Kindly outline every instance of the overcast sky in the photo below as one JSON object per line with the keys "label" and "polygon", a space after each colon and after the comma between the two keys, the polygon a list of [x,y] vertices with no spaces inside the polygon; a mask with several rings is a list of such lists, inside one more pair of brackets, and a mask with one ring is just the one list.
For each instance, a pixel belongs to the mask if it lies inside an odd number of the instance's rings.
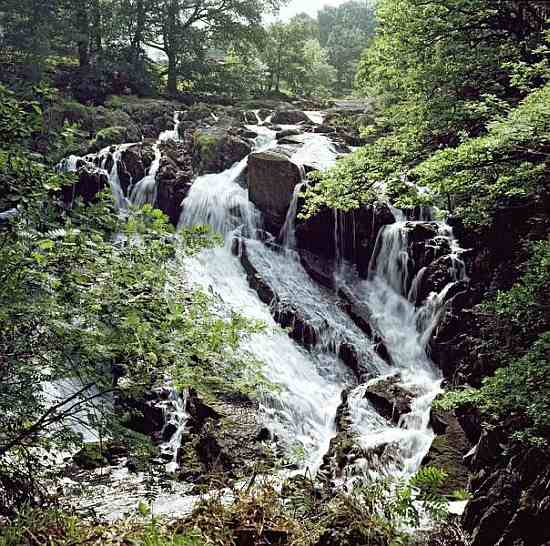
{"label": "overcast sky", "polygon": [[289,19],[296,14],[305,12],[314,17],[316,17],[318,10],[322,9],[323,6],[327,5],[336,6],[343,3],[346,0],[290,0],[287,6],[283,7],[280,11],[279,18],[285,20]]}

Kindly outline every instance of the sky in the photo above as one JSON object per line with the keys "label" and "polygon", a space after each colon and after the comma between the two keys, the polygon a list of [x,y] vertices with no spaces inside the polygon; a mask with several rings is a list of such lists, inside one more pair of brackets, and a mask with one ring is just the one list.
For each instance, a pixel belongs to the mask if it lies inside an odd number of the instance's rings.
{"label": "sky", "polygon": [[343,3],[346,0],[291,0],[288,4],[280,10],[279,18],[286,21],[296,14],[305,12],[314,17],[316,17],[318,10],[322,9],[325,5],[336,6]]}

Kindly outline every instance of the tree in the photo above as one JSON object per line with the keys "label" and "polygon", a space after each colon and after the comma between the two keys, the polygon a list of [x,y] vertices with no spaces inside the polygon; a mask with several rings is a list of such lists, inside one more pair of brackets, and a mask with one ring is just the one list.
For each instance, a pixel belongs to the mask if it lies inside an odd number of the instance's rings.
{"label": "tree", "polygon": [[177,88],[180,57],[184,55],[189,44],[193,39],[193,33],[202,36],[203,43],[208,44],[210,39],[224,40],[233,39],[237,36],[241,36],[245,39],[250,39],[257,35],[260,26],[262,12],[268,9],[272,9],[278,6],[278,0],[159,0],[151,19],[146,44],[150,47],[160,50],[167,56],[167,88],[169,93],[173,94],[177,93]]}
{"label": "tree", "polygon": [[[454,0],[417,2],[413,0],[380,0],[377,6],[377,28],[375,37],[361,59],[357,77],[357,86],[363,93],[376,101],[377,116],[369,130],[370,145],[341,163],[310,191],[310,212],[316,210],[324,203],[351,208],[380,197],[381,188],[385,188],[386,195],[402,205],[436,200],[442,206],[453,208],[453,194],[460,200],[457,205],[472,218],[483,222],[502,198],[513,194],[526,196],[537,190],[545,173],[545,153],[538,142],[548,137],[544,117],[547,91],[536,92],[547,82],[549,52],[546,19],[550,11],[546,3],[504,0],[497,5],[489,0]],[[423,185],[429,183],[432,194],[415,191],[415,183]],[[522,148],[534,144],[533,153]]]}
{"label": "tree", "polygon": [[290,90],[299,91],[307,69],[305,65],[305,47],[307,40],[315,38],[315,28],[311,23],[311,18],[298,15],[286,23],[278,22],[273,24],[267,28],[267,35],[262,53],[262,60],[267,67],[269,74],[269,89],[279,92],[283,81],[287,84]]}
{"label": "tree", "polygon": [[310,39],[304,45],[304,65],[305,71],[303,80],[301,83],[301,90],[307,95],[328,96],[333,86],[336,79],[337,70],[328,62],[328,54],[326,50],[322,48],[318,40]]}
{"label": "tree", "polygon": [[362,52],[368,45],[374,33],[375,23],[374,9],[369,1],[352,0],[335,7],[326,6],[318,13],[320,44],[327,50],[329,63],[337,70],[336,86],[335,90],[339,93],[349,92],[352,88],[358,63]]}

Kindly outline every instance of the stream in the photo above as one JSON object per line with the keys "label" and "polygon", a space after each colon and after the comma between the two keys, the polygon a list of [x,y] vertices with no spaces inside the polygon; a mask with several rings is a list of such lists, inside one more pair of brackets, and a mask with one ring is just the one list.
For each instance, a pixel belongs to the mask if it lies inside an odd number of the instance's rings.
{"label": "stream", "polygon": [[[369,477],[387,474],[409,477],[418,470],[431,445],[434,435],[429,425],[432,401],[441,391],[442,375],[429,358],[428,342],[444,308],[446,295],[451,286],[465,278],[465,268],[450,227],[443,222],[436,222],[428,211],[422,220],[409,221],[400,210],[392,209],[396,222],[380,229],[368,279],[360,279],[352,267],[343,260],[339,251],[335,283],[337,288],[343,288],[368,309],[372,328],[384,342],[389,358],[384,360],[376,353],[374,341],[363,332],[343,309],[335,292],[318,285],[302,267],[296,248],[295,226],[300,188],[296,189],[284,226],[278,238],[266,238],[261,214],[249,200],[243,177],[248,161],[247,157],[224,172],[200,176],[194,182],[184,202],[178,227],[208,225],[224,236],[224,245],[179,261],[175,274],[216,297],[227,312],[235,311],[266,324],[265,332],[253,334],[244,347],[264,363],[264,376],[280,388],[276,393],[265,392],[260,401],[260,420],[288,450],[297,449],[306,454],[300,464],[314,473],[320,468],[336,430],[335,418],[345,389],[349,392],[348,403],[351,425],[361,447],[367,452],[381,446],[391,446],[381,458],[359,458],[346,471],[346,478]],[[453,251],[451,256],[452,280],[440,293],[432,293],[421,306],[415,305],[415,289],[424,273],[421,269],[414,277],[408,250],[408,236],[415,223],[436,224],[438,235]],[[393,424],[379,415],[364,394],[368,385],[396,374],[400,384],[414,395],[410,411]],[[137,477],[131,477],[120,468],[113,471],[113,477],[131,485],[98,490],[87,506],[114,517],[135,506]],[[324,170],[333,164],[339,155],[331,141],[324,135],[303,134],[304,146],[290,159],[301,167],[305,164]],[[156,201],[156,176],[160,159],[159,144],[164,140],[178,138],[177,113],[174,130],[163,133],[155,146],[155,160],[146,176],[133,185],[128,201],[137,205]],[[177,450],[188,418],[184,400],[173,392],[168,403],[167,414],[177,431],[163,448],[172,454],[167,470],[173,471],[177,465]],[[295,341],[274,320],[281,311],[289,306],[306,318],[315,333],[315,341],[306,346]],[[156,497],[154,513],[175,514],[192,506],[193,498],[185,498],[186,486],[179,484],[176,494]],[[241,259],[243,253],[277,296],[270,304],[263,303],[249,284]],[[368,372],[369,382],[360,384],[340,357],[342,344],[353,344],[362,369]],[[254,150],[268,150],[277,144],[275,133],[262,124],[246,127],[258,134]],[[120,209],[128,204],[121,191],[115,163],[107,176]],[[75,170],[77,158],[68,158],[64,170]],[[90,162],[106,156],[106,149],[84,159]],[[342,237],[337,223],[336,243]],[[307,113],[317,120],[322,115]]]}

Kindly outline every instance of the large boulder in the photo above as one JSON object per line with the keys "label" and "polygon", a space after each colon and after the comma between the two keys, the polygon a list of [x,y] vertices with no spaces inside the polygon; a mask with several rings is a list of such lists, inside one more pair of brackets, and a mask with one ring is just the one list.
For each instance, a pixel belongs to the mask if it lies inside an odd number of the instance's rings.
{"label": "large boulder", "polygon": [[225,128],[206,128],[195,131],[193,139],[193,166],[196,174],[218,173],[222,172],[243,159],[252,151],[251,145],[243,139],[230,133]]}
{"label": "large boulder", "polygon": [[167,215],[173,225],[177,225],[182,211],[182,204],[190,189],[192,184],[192,175],[190,171],[185,171],[177,170],[171,162],[164,157],[157,173],[157,207]]}
{"label": "large boulder", "polygon": [[190,158],[187,149],[186,142],[182,143],[173,141],[167,141],[161,145],[162,158],[156,178],[157,182],[157,201],[156,206],[166,214],[167,214],[172,224],[177,225],[182,209],[182,203],[187,195],[192,184],[193,174]]}
{"label": "large boulder", "polygon": [[448,475],[439,490],[439,494],[450,495],[456,491],[467,489],[469,474],[468,469],[464,462],[464,457],[471,447],[465,433],[453,412],[438,411],[432,410],[431,419],[431,425],[436,435],[429,452],[423,460],[423,465],[437,466]]}
{"label": "large boulder", "polygon": [[120,126],[111,126],[103,129],[97,132],[94,139],[91,142],[89,148],[89,152],[96,152],[109,146],[121,144],[138,140],[141,138],[141,134],[134,133],[134,132],[126,127]]}
{"label": "large boulder", "polygon": [[292,200],[294,189],[302,180],[302,174],[299,166],[290,160],[290,154],[285,148],[279,147],[271,150],[250,154],[248,166],[248,186],[250,199],[263,214],[267,229],[276,235],[284,224],[287,212]]}
{"label": "large boulder", "polygon": [[123,190],[126,194],[130,185],[135,183],[143,178],[146,174],[154,159],[154,152],[151,144],[140,143],[132,146],[124,150],[121,154],[118,169],[119,179]]}
{"label": "large boulder", "polygon": [[95,201],[97,194],[107,187],[108,183],[108,177],[103,171],[84,161],[79,161],[76,170],[77,181],[72,186],[64,186],[62,190],[62,195],[63,201],[67,204],[71,204],[76,197],[81,197],[85,203]]}
{"label": "large boulder", "polygon": [[281,111],[277,111],[273,116],[271,120],[272,124],[285,125],[293,125],[301,123],[310,123],[310,119],[303,111],[297,110],[285,110]]}
{"label": "large boulder", "polygon": [[[394,223],[395,219],[387,204],[381,203],[375,203],[347,213],[339,212],[325,208],[314,216],[304,221],[299,221],[296,228],[296,235],[298,247],[326,260],[334,260],[337,256],[355,265],[360,276],[366,278],[368,274],[370,262],[375,249],[377,236],[381,228],[386,225]],[[336,238],[336,219],[337,215],[339,232]],[[338,240],[338,249],[336,249],[336,240]]]}
{"label": "large boulder", "polygon": [[402,416],[410,412],[412,401],[415,395],[400,384],[400,376],[396,375],[390,377],[374,380],[368,383],[365,393],[365,396],[371,403],[379,414],[387,419],[397,424]]}

